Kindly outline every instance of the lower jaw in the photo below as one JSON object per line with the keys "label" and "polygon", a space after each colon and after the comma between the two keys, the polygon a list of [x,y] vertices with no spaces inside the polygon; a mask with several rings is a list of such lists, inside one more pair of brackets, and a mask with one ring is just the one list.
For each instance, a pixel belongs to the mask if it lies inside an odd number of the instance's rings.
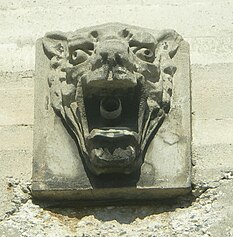
{"label": "lower jaw", "polygon": [[137,151],[135,147],[129,145],[125,148],[116,148],[115,150],[111,152],[106,148],[95,148],[90,151],[90,154],[89,165],[92,172],[97,175],[104,174],[111,174],[115,173],[120,174],[128,174],[132,173],[135,169],[137,158]]}
{"label": "lower jaw", "polygon": [[136,171],[138,166],[135,165],[133,166],[120,167],[114,166],[115,167],[109,166],[111,167],[107,166],[100,167],[98,166],[93,166],[93,163],[90,168],[89,166],[89,170],[92,171],[90,172],[96,176],[105,175],[114,175],[118,176],[125,175],[129,175]]}

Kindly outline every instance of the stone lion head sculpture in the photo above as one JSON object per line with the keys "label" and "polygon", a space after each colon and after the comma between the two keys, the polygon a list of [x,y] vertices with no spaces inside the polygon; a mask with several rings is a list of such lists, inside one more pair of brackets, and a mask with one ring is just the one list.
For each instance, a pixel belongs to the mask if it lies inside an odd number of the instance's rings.
{"label": "stone lion head sculpture", "polygon": [[61,117],[66,128],[74,134],[77,141],[78,149],[87,168],[96,175],[114,173],[129,174],[140,168],[148,146],[169,112],[172,94],[172,78],[176,70],[172,60],[182,38],[174,31],[169,30],[160,32],[155,32],[147,29],[121,24],[108,24],[94,27],[81,29],[74,32],[65,33],[59,32],[47,33],[43,39],[44,52],[50,61],[50,73],[48,77],[48,83],[50,90],[50,101],[56,115]]}

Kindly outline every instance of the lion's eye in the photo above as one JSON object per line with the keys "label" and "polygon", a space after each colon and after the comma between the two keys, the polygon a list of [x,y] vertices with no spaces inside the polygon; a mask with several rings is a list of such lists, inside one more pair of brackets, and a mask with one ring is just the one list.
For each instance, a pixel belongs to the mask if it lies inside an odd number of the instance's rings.
{"label": "lion's eye", "polygon": [[155,57],[154,56],[154,52],[151,50],[147,48],[142,48],[136,51],[135,49],[135,55],[139,58],[144,61],[151,62],[151,63],[153,62]]}
{"label": "lion's eye", "polygon": [[80,49],[76,49],[78,50],[73,51],[71,55],[71,62],[74,66],[75,65],[85,62],[88,59],[89,55],[87,53]]}

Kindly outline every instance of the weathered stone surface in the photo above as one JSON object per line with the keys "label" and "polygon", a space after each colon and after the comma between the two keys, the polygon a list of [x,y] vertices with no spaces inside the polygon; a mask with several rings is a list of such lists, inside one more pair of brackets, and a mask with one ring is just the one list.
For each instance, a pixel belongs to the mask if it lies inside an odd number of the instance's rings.
{"label": "weathered stone surface", "polygon": [[[34,51],[36,39],[43,36],[45,32],[60,29],[64,31],[71,30],[90,25],[113,21],[144,26],[157,29],[171,28],[177,30],[190,45],[192,80],[192,109],[194,113],[192,122],[195,129],[193,144],[194,157],[193,182],[193,192],[198,193],[199,188],[206,191],[194,201],[190,195],[190,202],[186,206],[184,201],[177,202],[173,199],[166,203],[150,202],[151,206],[138,205],[133,207],[126,207],[76,208],[70,209],[66,207],[47,210],[29,201],[21,204],[20,208],[12,214],[12,195],[20,195],[15,189],[8,190],[4,183],[4,189],[0,184],[0,215],[7,209],[6,217],[0,223],[0,236],[20,236],[24,237],[41,236],[60,236],[81,237],[86,236],[97,237],[115,236],[134,237],[154,236],[163,237],[208,237],[233,236],[233,206],[232,191],[233,185],[230,173],[233,169],[233,151],[230,144],[233,139],[232,129],[225,126],[232,117],[232,78],[233,60],[232,14],[233,2],[228,0],[217,1],[213,0],[129,0],[81,0],[77,2],[66,0],[48,0],[33,1],[27,0],[9,1],[1,0],[0,5],[0,27],[1,31],[0,62],[0,70],[10,72],[15,70],[15,77],[23,73],[19,71],[30,69],[35,70]],[[14,177],[21,173],[21,183],[24,183],[23,177],[30,177],[31,165],[27,164],[26,157],[16,149],[12,154],[3,152],[0,156],[0,178],[0,183],[5,181],[4,174],[10,174]],[[24,93],[30,105],[25,107],[25,103],[18,103],[17,90],[14,90],[15,96],[11,93],[12,97],[6,96],[1,97],[2,106],[8,103],[15,103],[22,112],[17,114],[13,113],[13,106],[3,106],[9,111],[5,121],[7,126],[16,121],[20,124],[25,123],[32,125],[33,111],[33,87],[31,87],[32,94]],[[27,79],[19,78],[16,83],[1,75],[0,86],[7,90],[11,87],[16,88],[22,88]],[[9,140],[7,147],[14,149],[14,144],[19,150],[22,143]],[[208,126],[211,136],[206,132],[202,122],[213,124]],[[15,138],[15,130],[9,127],[9,138]],[[198,142],[197,137],[206,143],[203,145]],[[215,125],[217,125],[217,134],[214,139]],[[211,183],[219,185],[215,189]],[[221,119],[217,124],[215,119]],[[0,150],[4,149],[0,143]],[[19,118],[28,118],[23,121]],[[227,134],[227,139],[222,138]]]}
{"label": "weathered stone surface", "polygon": [[[4,146],[0,145],[1,152],[0,159],[0,167],[1,173],[0,190],[1,194],[0,199],[0,236],[63,236],[105,236],[120,236],[128,237],[157,236],[162,237],[167,236],[192,237],[203,236],[208,237],[233,236],[232,213],[232,175],[233,165],[232,161],[233,151],[230,143],[233,139],[233,134],[227,141],[222,139],[226,132],[224,122],[228,120],[230,115],[228,108],[220,107],[219,102],[220,92],[224,95],[226,91],[222,90],[218,91],[218,96],[212,98],[212,94],[216,87],[217,79],[215,84],[208,83],[208,87],[204,87],[206,97],[204,99],[203,86],[209,74],[213,79],[213,74],[222,78],[229,78],[228,84],[231,88],[230,71],[233,65],[229,64],[215,64],[210,66],[192,65],[192,72],[193,112],[195,112],[192,122],[197,131],[193,135],[193,160],[195,165],[193,171],[193,193],[196,198],[189,196],[181,200],[172,199],[164,203],[156,201],[146,202],[147,206],[142,204],[134,206],[87,208],[76,207],[72,208],[63,207],[46,209],[34,203],[30,199],[25,203],[25,194],[21,186],[26,184],[25,179],[30,179],[31,169],[31,155],[17,150],[11,152],[10,149],[14,150],[14,144],[19,150],[32,149],[32,142],[28,143],[28,148],[22,142],[17,145],[15,141],[8,145],[3,141]],[[222,135],[213,140],[204,134],[202,124],[197,122],[199,118],[203,120],[205,114],[209,113],[203,103],[209,103],[208,97],[216,101],[216,109],[221,109]],[[10,87],[14,88],[21,87],[27,82],[22,79],[22,86],[17,79],[9,83],[9,78],[3,76],[1,86],[5,88]],[[219,119],[219,114],[213,111],[209,123],[215,125],[215,119]],[[200,137],[201,133],[206,139],[206,145],[199,144],[196,136]],[[20,128],[18,139],[28,136],[26,130]],[[222,104],[228,104],[229,96],[222,96]],[[16,130],[10,126],[8,130],[13,139]],[[23,72],[19,72],[14,78],[18,78]],[[14,177],[9,180],[5,175]],[[33,106],[30,95],[28,99]],[[2,152],[3,148],[8,150]],[[9,184],[14,186],[9,188]],[[218,85],[222,84],[220,80]],[[1,140],[4,140],[4,134]],[[202,81],[202,85],[198,84]]]}
{"label": "weathered stone surface", "polygon": [[[13,1],[2,1],[0,5],[1,12],[0,17],[0,27],[1,31],[0,42],[0,70],[7,71],[13,71],[34,70],[35,65],[34,56],[36,39],[42,36],[48,31],[59,29],[63,31],[71,30],[96,24],[101,24],[114,21],[151,28],[160,29],[164,29],[168,28],[175,29],[189,42],[191,49],[190,55],[193,64],[229,63],[233,62],[232,49],[233,42],[232,31],[232,12],[233,2],[226,0],[222,0],[217,2],[213,0],[198,1],[182,0],[171,1],[137,0],[130,1],[126,0],[110,1],[112,0],[99,0],[94,2],[81,0],[76,6],[71,0],[59,1],[36,1],[32,2],[27,0]],[[69,16],[69,21],[66,17]]]}
{"label": "weathered stone surface", "polygon": [[[233,109],[232,105],[233,97],[233,84],[232,77],[233,71],[232,64],[225,63],[227,64],[221,63],[223,64],[212,64],[211,66],[193,65],[191,69],[192,77],[192,96],[193,100],[192,103],[192,107],[194,118],[198,123],[197,127],[203,125],[204,127],[211,121],[217,124],[212,124],[215,128],[211,129],[213,133],[224,125],[219,124],[224,122],[229,123],[233,116]],[[200,137],[196,138],[195,139],[201,144]],[[226,129],[226,132],[231,132],[230,129]],[[229,124],[224,126],[230,127],[231,125]],[[215,137],[222,138],[219,135]],[[201,132],[203,129],[198,128]],[[227,138],[226,140],[232,140]],[[209,134],[210,130],[207,133]],[[198,88],[202,88],[201,90]],[[208,94],[208,98],[206,97]],[[197,121],[200,120],[200,122]]]}
{"label": "weathered stone surface", "polygon": [[[32,150],[33,136],[33,130],[32,126],[28,125],[29,126],[17,126],[14,125],[10,126],[0,126],[0,143],[1,151],[24,150]],[[14,136],[11,135],[14,134]]]}
{"label": "weathered stone surface", "polygon": [[82,29],[75,32],[65,33],[57,32],[47,34],[37,45],[37,61],[35,91],[34,160],[33,189],[33,196],[41,198],[91,200],[99,201],[108,200],[115,201],[123,199],[146,199],[167,197],[187,193],[190,188],[190,89],[189,66],[189,46],[175,31],[157,31],[119,24],[107,24],[100,26]]}
{"label": "weathered stone surface", "polygon": [[33,86],[32,71],[27,71],[22,73],[0,72],[0,99],[1,103],[0,112],[0,125],[24,125],[33,124],[33,103],[30,103],[34,100],[33,95]]}

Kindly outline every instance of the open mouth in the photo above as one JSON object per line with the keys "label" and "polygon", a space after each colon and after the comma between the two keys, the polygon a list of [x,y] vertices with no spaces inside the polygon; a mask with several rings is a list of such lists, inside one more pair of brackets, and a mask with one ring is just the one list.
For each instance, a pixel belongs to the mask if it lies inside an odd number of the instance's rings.
{"label": "open mouth", "polygon": [[93,84],[87,84],[83,85],[83,95],[88,131],[88,135],[85,140],[91,163],[100,173],[105,172],[103,173],[121,172],[123,168],[125,173],[130,173],[133,166],[132,164],[136,162],[136,158],[139,152],[139,126],[138,122],[139,108],[141,97],[141,86],[138,84],[131,85],[130,83],[123,86],[113,81],[111,82],[106,82],[102,84],[104,86],[96,86]]}

